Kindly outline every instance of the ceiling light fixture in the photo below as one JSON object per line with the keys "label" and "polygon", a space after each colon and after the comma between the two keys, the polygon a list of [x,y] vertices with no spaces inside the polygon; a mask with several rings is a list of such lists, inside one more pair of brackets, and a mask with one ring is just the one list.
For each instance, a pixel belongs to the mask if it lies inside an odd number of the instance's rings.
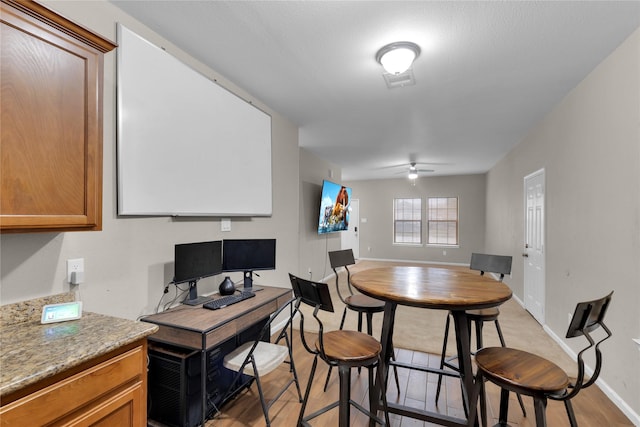
{"label": "ceiling light fixture", "polygon": [[404,41],[400,42],[394,42],[383,47],[376,53],[376,61],[380,63],[388,74],[400,74],[405,72],[412,66],[413,62],[420,54],[420,47],[416,44],[411,42]]}
{"label": "ceiling light fixture", "polygon": [[414,180],[418,178],[418,172],[416,167],[412,165],[411,167],[410,165],[409,171],[408,178],[412,180]]}

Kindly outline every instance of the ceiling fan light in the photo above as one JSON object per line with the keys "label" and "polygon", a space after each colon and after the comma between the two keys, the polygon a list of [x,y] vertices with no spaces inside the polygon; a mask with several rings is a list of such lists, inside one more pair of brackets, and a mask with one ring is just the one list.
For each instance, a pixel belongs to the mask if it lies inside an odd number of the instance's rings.
{"label": "ceiling fan light", "polygon": [[408,177],[409,179],[414,180],[418,178],[418,173],[416,168],[414,167],[410,167]]}
{"label": "ceiling fan light", "polygon": [[378,51],[376,55],[376,59],[383,67],[388,74],[400,74],[405,72],[412,66],[413,62],[420,52],[419,46],[411,42],[396,42],[385,46]]}

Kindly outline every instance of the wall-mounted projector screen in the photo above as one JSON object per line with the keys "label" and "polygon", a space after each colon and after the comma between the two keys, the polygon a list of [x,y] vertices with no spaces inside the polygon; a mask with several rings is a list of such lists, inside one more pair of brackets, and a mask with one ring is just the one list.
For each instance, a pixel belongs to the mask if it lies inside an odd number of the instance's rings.
{"label": "wall-mounted projector screen", "polygon": [[118,105],[117,165],[118,171],[118,211],[119,215],[178,216],[267,216],[272,214],[271,135],[271,117],[265,113],[189,67],[168,53],[118,23],[117,87]]}

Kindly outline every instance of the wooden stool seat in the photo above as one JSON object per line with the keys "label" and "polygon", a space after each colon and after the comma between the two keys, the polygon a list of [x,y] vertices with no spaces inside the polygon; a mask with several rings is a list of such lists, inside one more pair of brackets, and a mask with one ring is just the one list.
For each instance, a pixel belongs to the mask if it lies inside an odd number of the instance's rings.
{"label": "wooden stool seat", "polygon": [[483,322],[493,321],[497,319],[500,313],[497,307],[492,308],[473,310],[466,310],[467,318],[473,321],[485,321]]}
{"label": "wooden stool seat", "polygon": [[351,309],[355,311],[367,313],[376,313],[384,311],[384,307],[385,305],[384,301],[378,300],[362,294],[353,294],[355,295],[348,296],[344,298],[346,305]]}
{"label": "wooden stool seat", "polygon": [[[324,353],[329,363],[334,362],[338,365],[343,364],[360,366],[364,366],[377,363],[380,354],[382,349],[380,342],[374,338],[366,334],[359,332],[347,330],[338,330],[334,331],[323,333]],[[320,339],[315,342],[316,349],[320,352]]]}
{"label": "wooden stool seat", "polygon": [[563,392],[569,386],[569,379],[565,371],[555,364],[537,355],[520,350],[502,347],[488,347],[477,351],[475,359],[478,368],[482,370],[484,376],[501,387],[517,393],[532,396],[539,394],[551,394]]}

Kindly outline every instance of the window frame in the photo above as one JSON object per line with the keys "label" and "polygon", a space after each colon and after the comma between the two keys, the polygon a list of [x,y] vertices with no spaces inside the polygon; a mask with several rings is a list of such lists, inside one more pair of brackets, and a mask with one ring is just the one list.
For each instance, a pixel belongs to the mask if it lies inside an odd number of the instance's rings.
{"label": "window frame", "polygon": [[[426,220],[427,224],[426,229],[426,246],[431,247],[439,247],[454,248],[459,247],[460,243],[460,200],[458,196],[438,196],[434,197],[426,197]],[[430,239],[431,235],[430,231],[432,222],[443,223],[455,223],[455,243],[449,243],[437,242],[431,243]],[[456,208],[455,219],[450,219],[447,213],[446,219],[431,219],[430,216],[431,212],[430,201],[436,199],[446,199],[447,206],[450,199],[455,199],[456,203]],[[446,210],[451,209],[447,207]]]}
{"label": "window frame", "polygon": [[[392,210],[393,214],[392,237],[392,245],[411,246],[416,246],[420,247],[424,245],[423,232],[424,227],[423,210],[423,197],[394,197],[393,200]],[[412,208],[411,210],[414,215],[417,211],[419,214],[419,219],[397,219],[397,212],[398,214],[397,203],[399,200],[411,200],[414,204],[417,200],[420,204],[419,209]],[[419,228],[418,232],[412,232],[411,235],[418,236],[419,242],[397,241],[398,233],[398,228],[397,226],[398,222],[409,223],[417,223]],[[405,236],[407,233],[403,233]]]}

